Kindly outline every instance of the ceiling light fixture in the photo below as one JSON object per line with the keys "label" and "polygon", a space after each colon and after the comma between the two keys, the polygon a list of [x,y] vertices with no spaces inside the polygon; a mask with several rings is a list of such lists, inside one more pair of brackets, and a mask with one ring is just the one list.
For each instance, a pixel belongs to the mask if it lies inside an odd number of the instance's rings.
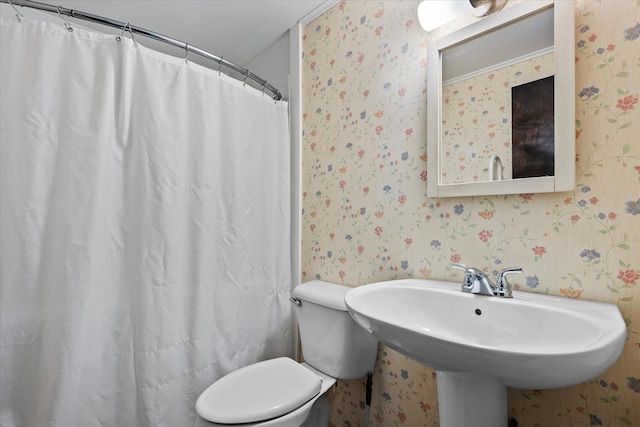
{"label": "ceiling light fixture", "polygon": [[486,16],[499,11],[505,6],[508,0],[420,0],[418,7],[418,17],[420,24],[425,31],[431,31],[443,25],[448,23],[465,14],[471,13],[479,17]]}

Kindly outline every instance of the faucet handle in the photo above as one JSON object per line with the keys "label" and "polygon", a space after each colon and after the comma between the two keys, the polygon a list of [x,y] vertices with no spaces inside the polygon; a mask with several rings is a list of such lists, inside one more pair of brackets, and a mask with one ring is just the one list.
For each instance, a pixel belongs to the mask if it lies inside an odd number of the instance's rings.
{"label": "faucet handle", "polygon": [[513,267],[504,269],[499,273],[494,294],[501,297],[510,298],[512,297],[512,286],[508,281],[506,276],[510,274],[521,274],[524,270],[520,267]]}
{"label": "faucet handle", "polygon": [[456,269],[463,270],[465,273],[462,284],[462,292],[472,292],[473,286],[474,288],[474,283],[477,279],[478,274],[476,269],[472,267],[469,267],[463,264],[459,263],[453,263],[452,267]]}

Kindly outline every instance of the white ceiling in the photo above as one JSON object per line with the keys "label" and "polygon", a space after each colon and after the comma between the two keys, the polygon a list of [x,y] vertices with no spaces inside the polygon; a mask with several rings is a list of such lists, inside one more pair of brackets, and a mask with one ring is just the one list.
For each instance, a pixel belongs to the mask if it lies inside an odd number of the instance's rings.
{"label": "white ceiling", "polygon": [[[125,0],[38,0],[41,2],[103,16],[150,30],[190,44],[243,66],[279,39],[297,22],[318,9],[323,10],[334,4],[336,0]],[[175,55],[181,54],[176,48],[146,39],[144,45]],[[96,26],[83,21],[82,25],[99,29],[103,31],[118,31],[102,26]]]}

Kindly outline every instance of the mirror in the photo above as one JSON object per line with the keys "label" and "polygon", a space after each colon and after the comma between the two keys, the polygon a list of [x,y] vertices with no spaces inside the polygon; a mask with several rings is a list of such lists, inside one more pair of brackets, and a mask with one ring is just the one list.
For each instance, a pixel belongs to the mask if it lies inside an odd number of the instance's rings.
{"label": "mirror", "polygon": [[575,182],[575,107],[574,20],[573,1],[536,1],[528,0],[434,40],[428,45],[428,197],[440,197],[568,191],[573,190]]}

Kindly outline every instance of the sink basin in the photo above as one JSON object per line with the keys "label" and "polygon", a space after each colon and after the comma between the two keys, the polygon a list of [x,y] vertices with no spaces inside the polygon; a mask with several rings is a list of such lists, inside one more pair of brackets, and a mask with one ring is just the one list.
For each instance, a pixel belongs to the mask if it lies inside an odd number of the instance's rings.
{"label": "sink basin", "polygon": [[[347,292],[345,302],[353,318],[382,342],[401,353],[437,370],[442,426],[487,425],[493,427],[506,424],[506,387],[537,389],[564,387],[586,381],[605,371],[620,356],[626,337],[626,326],[616,305],[514,291],[513,298],[490,297],[460,292],[460,284],[435,280],[405,279],[362,286]],[[494,415],[483,424],[478,420],[477,407],[467,420],[460,413],[460,401],[466,392],[468,399],[477,400],[479,394],[490,402],[479,402],[480,407],[492,406]],[[451,397],[458,401],[450,415],[441,413],[449,406]],[[492,397],[488,390],[494,390]]]}

